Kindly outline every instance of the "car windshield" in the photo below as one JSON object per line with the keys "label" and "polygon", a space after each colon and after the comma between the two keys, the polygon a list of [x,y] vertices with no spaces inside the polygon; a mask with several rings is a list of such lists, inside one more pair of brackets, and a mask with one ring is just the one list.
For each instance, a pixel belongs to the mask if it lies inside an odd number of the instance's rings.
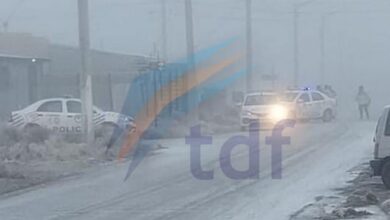
{"label": "car windshield", "polygon": [[278,100],[276,95],[248,95],[246,99],[244,105],[247,106],[262,105],[266,105],[275,104]]}
{"label": "car windshield", "polygon": [[295,100],[299,93],[297,92],[286,92],[288,93],[284,93],[281,97],[281,101],[288,102],[293,102]]}

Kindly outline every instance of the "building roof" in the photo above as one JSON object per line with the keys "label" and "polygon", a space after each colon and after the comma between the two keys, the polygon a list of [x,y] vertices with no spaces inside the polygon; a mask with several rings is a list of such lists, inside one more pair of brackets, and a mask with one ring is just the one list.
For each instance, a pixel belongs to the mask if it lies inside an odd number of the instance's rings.
{"label": "building roof", "polygon": [[21,56],[8,54],[0,53],[0,58],[15,59],[31,60],[35,59],[40,60],[47,60],[48,62],[48,59],[44,58],[29,57],[27,56]]}
{"label": "building roof", "polygon": [[2,57],[12,58],[27,59],[33,59],[31,58],[40,59],[49,59],[49,42],[47,39],[40,37],[36,37],[31,34],[25,33],[0,33],[0,53]]}
{"label": "building roof", "polygon": [[[75,47],[53,44],[50,43],[46,38],[36,37],[31,34],[23,33],[0,33],[0,58],[39,60],[50,61],[50,74],[78,74],[81,70],[81,54],[79,48]],[[144,69],[150,67],[152,58],[144,56],[121,54],[96,50],[91,50],[90,53],[91,74],[99,75],[102,74],[132,74],[137,73]]]}
{"label": "building roof", "polygon": [[[91,66],[91,74],[118,74],[123,73],[127,74],[136,73],[150,64],[150,58],[142,56],[120,54],[114,53],[95,50],[90,50]],[[60,45],[51,45],[49,49],[49,55],[51,62],[51,74],[71,74],[77,73],[81,70],[80,51],[78,48]]]}

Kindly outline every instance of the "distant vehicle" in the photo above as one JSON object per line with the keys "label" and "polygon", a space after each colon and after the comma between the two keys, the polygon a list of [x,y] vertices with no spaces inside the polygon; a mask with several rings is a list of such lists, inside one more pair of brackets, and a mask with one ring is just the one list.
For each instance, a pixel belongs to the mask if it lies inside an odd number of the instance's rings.
{"label": "distant vehicle", "polygon": [[287,109],[288,107],[289,117],[299,120],[321,119],[325,122],[329,122],[333,120],[336,116],[337,111],[336,110],[337,104],[336,99],[330,97],[319,91],[315,90],[305,89],[300,90],[292,90],[288,91],[281,95],[280,100]]}
{"label": "distant vehicle", "polygon": [[384,110],[378,121],[376,128],[374,139],[374,159],[370,161],[370,165],[373,171],[373,176],[381,176],[383,182],[386,188],[390,189],[390,106],[386,106]]}
{"label": "distant vehicle", "polygon": [[[41,127],[49,129],[55,132],[64,133],[81,133],[83,130],[83,117],[81,113],[82,105],[80,99],[66,98],[54,98],[48,99],[41,100],[19,111],[12,112],[8,125],[18,128],[27,130],[36,127]],[[99,126],[104,128],[130,130],[135,128],[134,118],[119,113],[103,111],[96,107],[93,107],[93,121],[96,126]]]}
{"label": "distant vehicle", "polygon": [[273,92],[259,92],[257,93],[250,93],[246,95],[242,104],[241,113],[241,119],[240,121],[242,130],[246,130],[250,124],[255,122],[259,122],[261,128],[267,128],[275,124],[279,121],[288,118],[288,113],[287,109],[283,106],[279,104],[278,95]]}

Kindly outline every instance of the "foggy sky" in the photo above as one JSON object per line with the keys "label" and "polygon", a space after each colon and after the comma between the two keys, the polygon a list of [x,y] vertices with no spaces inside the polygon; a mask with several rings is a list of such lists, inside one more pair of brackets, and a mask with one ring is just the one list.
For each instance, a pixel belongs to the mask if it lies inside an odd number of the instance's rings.
{"label": "foggy sky", "polygon": [[[390,2],[375,0],[320,0],[300,8],[299,22],[299,44],[300,80],[301,85],[314,85],[319,83],[320,61],[320,23],[322,15],[331,12],[336,12],[325,19],[325,59],[326,73],[325,82],[334,85],[348,109],[355,110],[353,100],[357,85],[364,84],[372,96],[379,97],[372,100],[376,112],[380,111],[383,105],[389,104],[390,100],[386,97],[390,92],[388,84],[390,78]],[[161,45],[161,23],[160,4],[158,0],[90,0],[91,22],[91,39],[93,48],[132,54],[151,55],[154,47],[159,49]],[[293,3],[302,1],[282,0],[253,0],[253,30],[254,70],[257,75],[273,72],[280,75],[281,81],[287,83],[291,81],[293,69]],[[78,42],[77,19],[77,0],[2,0],[0,11],[0,22],[15,11],[9,22],[9,32],[28,32],[49,38],[52,42],[76,46]],[[193,0],[195,29],[195,48],[200,49],[222,40],[235,36],[240,37],[244,50],[245,36],[245,9],[243,0]],[[168,0],[168,58],[172,61],[185,55],[184,3],[180,0]]]}

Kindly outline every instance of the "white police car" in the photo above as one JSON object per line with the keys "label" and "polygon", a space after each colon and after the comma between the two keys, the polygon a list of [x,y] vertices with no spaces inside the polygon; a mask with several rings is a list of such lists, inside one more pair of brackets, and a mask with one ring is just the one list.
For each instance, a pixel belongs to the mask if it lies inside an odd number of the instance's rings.
{"label": "white police car", "polygon": [[[9,125],[21,129],[27,129],[35,127],[42,127],[61,133],[79,133],[83,131],[83,117],[81,113],[82,105],[80,99],[66,98],[53,98],[41,100],[19,111],[12,112],[9,122]],[[96,107],[93,107],[93,121],[96,126],[125,129],[131,130],[135,128],[135,124],[133,118],[119,113],[111,112],[105,112]]]}
{"label": "white police car", "polygon": [[241,119],[240,121],[242,130],[246,130],[252,122],[253,123],[257,122],[260,124],[260,128],[267,128],[275,124],[279,121],[288,118],[288,112],[286,108],[279,103],[279,98],[277,94],[273,92],[257,92],[255,93],[250,93],[246,95],[242,104],[241,113]]}
{"label": "white police car", "polygon": [[293,90],[287,91],[280,96],[281,103],[287,110],[292,118],[300,120],[317,119],[321,119],[325,122],[328,122],[334,119],[337,113],[336,108],[337,104],[335,99],[329,97],[323,93],[319,91],[307,89],[303,89],[301,90]]}

